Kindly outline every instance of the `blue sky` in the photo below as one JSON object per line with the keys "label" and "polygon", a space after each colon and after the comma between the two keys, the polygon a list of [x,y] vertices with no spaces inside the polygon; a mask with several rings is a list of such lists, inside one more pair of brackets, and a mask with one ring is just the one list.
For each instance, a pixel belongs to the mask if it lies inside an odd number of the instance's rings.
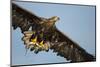
{"label": "blue sky", "polygon": [[[93,6],[84,6],[68,5],[53,4],[39,3],[33,3],[29,2],[31,3],[23,2],[13,2],[24,8],[37,15],[37,16],[44,17],[48,18],[54,16],[58,16],[60,17],[60,21],[57,22],[56,25],[59,30],[63,32],[63,33],[74,41],[76,42],[82,47],[89,53],[93,55],[95,55],[95,7]],[[22,40],[21,42],[21,39],[23,35],[18,27],[16,30],[13,30],[12,28],[12,63],[13,65],[36,64],[51,63],[68,62],[65,58],[58,56],[57,57],[55,52],[54,54],[51,49],[49,52],[41,52],[37,54],[33,54],[35,53],[33,52],[28,51],[27,55],[25,55],[26,49],[25,51],[24,45]]]}

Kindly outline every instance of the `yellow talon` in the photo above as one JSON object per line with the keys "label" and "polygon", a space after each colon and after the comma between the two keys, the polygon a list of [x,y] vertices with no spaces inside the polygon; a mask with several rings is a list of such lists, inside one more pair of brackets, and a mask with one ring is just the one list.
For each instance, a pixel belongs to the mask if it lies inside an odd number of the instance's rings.
{"label": "yellow talon", "polygon": [[44,46],[43,41],[43,39],[39,44],[40,46]]}
{"label": "yellow talon", "polygon": [[36,44],[37,40],[37,36],[33,39],[30,40],[34,43],[32,44]]}

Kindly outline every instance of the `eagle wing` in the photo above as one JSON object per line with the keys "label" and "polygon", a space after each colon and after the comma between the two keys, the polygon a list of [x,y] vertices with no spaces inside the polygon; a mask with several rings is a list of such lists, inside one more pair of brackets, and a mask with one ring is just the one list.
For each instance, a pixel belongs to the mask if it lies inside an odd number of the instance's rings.
{"label": "eagle wing", "polygon": [[29,27],[34,27],[38,25],[39,25],[39,23],[43,20],[41,18],[32,13],[28,11],[23,8],[22,8],[19,6],[13,3],[12,4],[12,23],[13,29],[16,29],[18,26],[21,30],[23,34],[24,31],[27,31],[31,28]]}
{"label": "eagle wing", "polygon": [[81,47],[78,45],[80,44],[78,44],[72,40],[67,36],[65,35],[61,32],[55,27],[54,30],[55,31],[51,33],[52,37],[50,38],[51,40],[51,45],[52,43],[51,50],[52,48],[53,52],[56,52],[58,57],[59,56],[66,58],[66,60],[68,60],[72,62],[78,62],[91,61],[95,61],[95,57],[87,52]]}
{"label": "eagle wing", "polygon": [[[70,39],[70,38],[66,36],[55,27],[51,29],[52,30],[47,33],[49,34],[48,37],[46,33],[47,39],[49,41],[50,45],[50,49],[52,49],[55,53],[56,51],[58,56],[59,55],[63,57],[72,62],[88,61],[94,61],[95,59],[95,57],[88,53],[76,43]],[[31,28],[32,26],[32,28],[36,28],[37,25],[37,29],[39,27],[39,23],[44,19],[42,18],[41,18],[32,13],[28,11],[13,3],[12,4],[12,23],[13,29],[16,29],[18,26],[21,30],[23,34],[24,31],[28,31],[30,27]],[[45,34],[44,35],[45,37]]]}

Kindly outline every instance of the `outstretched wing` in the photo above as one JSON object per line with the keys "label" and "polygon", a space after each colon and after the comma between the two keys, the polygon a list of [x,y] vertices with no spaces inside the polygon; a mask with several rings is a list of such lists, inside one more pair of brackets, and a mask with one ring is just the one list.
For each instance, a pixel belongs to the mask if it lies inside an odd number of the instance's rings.
{"label": "outstretched wing", "polygon": [[[47,34],[44,33],[44,37],[46,37],[46,39],[50,44],[50,49],[53,49],[55,53],[56,51],[58,56],[59,55],[66,58],[66,59],[71,61],[72,62],[88,61],[95,61],[95,57],[88,53],[76,43],[66,36],[55,27],[53,28],[47,32],[46,32]],[[12,4],[12,25],[15,30],[18,26],[21,30],[23,34],[24,31],[28,31],[30,27],[31,28],[32,27],[34,29],[39,28],[39,23],[44,19],[42,18],[41,18],[30,12],[24,9],[13,3]]]}
{"label": "outstretched wing", "polygon": [[30,12],[24,9],[13,3],[12,4],[12,23],[13,29],[16,29],[18,26],[20,28],[22,32],[27,31],[28,31],[31,26],[35,26],[34,27],[39,24],[42,20],[41,18]]}
{"label": "outstretched wing", "polygon": [[57,52],[57,55],[61,56],[65,58],[67,59],[65,60],[70,60],[72,62],[78,62],[91,61],[95,61],[95,57],[88,53],[76,43],[70,39],[70,38],[66,36],[56,28],[54,28],[55,35],[53,32],[51,33],[53,37],[56,37],[51,39],[50,37],[51,41],[51,45],[52,43],[51,50],[52,48],[54,52]]}

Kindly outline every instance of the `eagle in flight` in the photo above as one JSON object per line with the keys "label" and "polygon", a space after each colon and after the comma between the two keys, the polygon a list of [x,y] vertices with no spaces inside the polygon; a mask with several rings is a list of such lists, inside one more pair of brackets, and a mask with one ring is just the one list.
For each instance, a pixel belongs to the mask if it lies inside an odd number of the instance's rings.
{"label": "eagle in flight", "polygon": [[18,28],[18,27],[20,28],[23,35],[24,35],[22,39],[22,41],[23,41],[26,48],[27,49],[31,51],[35,51],[33,52],[36,53],[36,54],[41,51],[45,51],[48,52],[49,50],[50,49],[57,53],[57,57],[58,56],[64,57],[66,60],[70,60],[70,62],[82,62],[91,61],[95,61],[95,57],[87,52],[75,42],[70,39],[70,38],[66,36],[61,32],[57,29],[55,24],[59,19],[59,17],[58,16],[54,16],[50,18],[47,18],[39,17],[32,13],[26,10],[14,3],[12,3],[12,26],[14,30]]}

